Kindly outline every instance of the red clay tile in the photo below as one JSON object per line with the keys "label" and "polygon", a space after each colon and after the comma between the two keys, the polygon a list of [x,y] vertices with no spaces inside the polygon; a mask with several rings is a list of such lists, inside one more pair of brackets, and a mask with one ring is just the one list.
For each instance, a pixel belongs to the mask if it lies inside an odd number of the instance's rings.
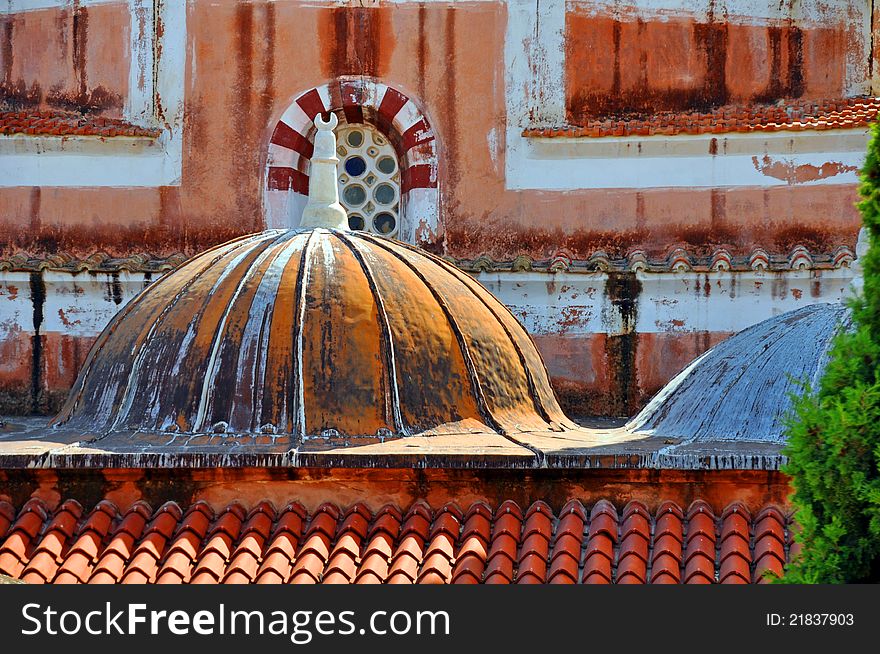
{"label": "red clay tile", "polygon": [[135,538],[139,538],[143,533],[143,531],[152,515],[152,510],[146,502],[138,501],[126,512],[116,529],[114,538],[120,534],[120,532],[124,532]]}
{"label": "red clay tile", "polygon": [[294,566],[289,583],[294,584],[314,584],[322,581],[326,560],[321,557],[313,551],[309,551],[298,557]]}
{"label": "red clay tile", "polygon": [[565,584],[577,583],[579,576],[579,566],[581,550],[581,543],[584,538],[587,513],[580,502],[573,500],[566,504],[561,511],[556,529],[555,539],[550,560],[550,569],[548,575],[548,582]]}
{"label": "red clay tile", "polygon": [[29,561],[34,547],[34,542],[38,534],[42,531],[44,522],[48,517],[48,513],[43,503],[36,500],[29,500],[22,508],[0,547],[0,573],[16,578],[20,575]]}
{"label": "red clay tile", "polygon": [[472,551],[469,553],[458,557],[452,572],[452,583],[457,584],[478,584],[482,582],[483,576],[486,566],[485,557]]}
{"label": "red clay tile", "polygon": [[430,534],[430,526],[433,515],[428,505],[423,502],[417,502],[409,510],[403,520],[400,533],[402,537],[412,534],[417,535],[422,541],[427,540]]}
{"label": "red clay tile", "polygon": [[340,536],[329,558],[323,583],[335,584],[340,583],[352,583],[356,577],[361,543],[359,535],[352,529]]}
{"label": "red clay tile", "polygon": [[[158,510],[146,528],[144,536],[138,544],[122,577],[121,583],[151,583],[156,579],[160,561],[164,555],[172,534],[176,531],[175,527],[182,516],[180,509],[174,502],[168,502]],[[182,550],[178,550],[183,559],[187,559]],[[168,569],[172,572],[177,569]],[[186,533],[192,533],[188,529]]]}
{"label": "red clay tile", "polygon": [[182,513],[178,505],[173,502],[167,502],[155,513],[147,528],[145,534],[159,533],[164,539],[170,539],[177,530],[178,524],[182,517]]}
{"label": "red clay tile", "polygon": [[462,537],[465,538],[475,534],[488,541],[490,537],[491,533],[492,512],[489,506],[483,502],[477,502],[470,507],[463,519]]}
{"label": "red clay tile", "polygon": [[588,540],[583,569],[582,582],[586,584],[599,584],[612,583],[612,566],[614,558],[614,546],[618,536],[617,523],[617,513],[615,508],[611,503],[601,499],[593,507],[590,513],[590,519]]}
{"label": "red clay tile", "polygon": [[435,549],[434,551],[426,555],[423,563],[420,569],[417,583],[422,584],[445,584],[450,582],[452,578],[452,558],[441,551]]}
{"label": "red clay tile", "polygon": [[414,584],[418,577],[419,559],[414,558],[407,554],[404,554],[399,556],[395,556],[391,563],[386,581],[387,584]]}
{"label": "red clay tile", "polygon": [[97,563],[91,576],[88,581],[95,584],[109,584],[119,582],[124,573],[125,567],[132,555],[135,544],[143,532],[151,513],[148,506],[144,503],[136,503],[124,516]]}
{"label": "red clay tile", "polygon": [[784,542],[779,541],[774,534],[766,534],[760,537],[756,537],[754,549],[754,568],[751,580],[754,583],[763,583],[767,581],[764,575],[767,571],[781,577],[786,560],[785,555]]}
{"label": "red clay tile", "polygon": [[523,512],[517,503],[512,500],[504,500],[497,508],[494,513],[495,520],[504,515],[511,514],[521,521],[523,517]]}
{"label": "red clay tile", "polygon": [[521,557],[518,563],[516,577],[517,584],[542,584],[546,582],[547,574],[547,548],[545,547],[543,552],[535,551],[526,554]]}
{"label": "red clay tile", "polygon": [[357,504],[350,509],[342,519],[342,523],[339,529],[339,534],[350,532],[356,535],[358,541],[362,540],[366,537],[370,527],[370,523],[372,516],[371,512],[364,504]]}
{"label": "red clay tile", "polygon": [[389,565],[389,557],[375,551],[364,556],[357,571],[355,578],[354,583],[359,584],[380,584],[384,582],[388,575]]}
{"label": "red clay tile", "polygon": [[[255,583],[260,584],[272,584],[287,583],[290,577],[292,571],[293,555],[286,554],[280,545],[280,541],[275,541],[278,545],[270,552],[266,554],[257,572]],[[289,534],[278,537],[285,540],[291,551],[295,550],[295,542],[291,542],[291,538]]]}
{"label": "red clay tile", "polygon": [[95,511],[81,531],[80,535],[70,548],[62,564],[54,583],[84,583],[88,580],[93,566],[97,561],[98,556],[102,549],[104,537],[110,526],[110,517],[103,511]]}
{"label": "red clay tile", "polygon": [[[175,584],[190,583],[192,575],[192,560],[182,553],[178,551],[167,557],[156,574],[155,579],[156,584]],[[147,568],[142,568],[146,574]]]}

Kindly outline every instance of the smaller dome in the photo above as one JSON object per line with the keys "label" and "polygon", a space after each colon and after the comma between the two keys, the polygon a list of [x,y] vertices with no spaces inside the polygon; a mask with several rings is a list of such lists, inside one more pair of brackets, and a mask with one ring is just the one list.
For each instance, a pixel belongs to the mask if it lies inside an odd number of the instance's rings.
{"label": "smaller dome", "polygon": [[663,388],[627,425],[627,429],[652,436],[700,441],[717,441],[734,440],[785,443],[784,419],[792,406],[791,395],[801,393],[804,380],[815,388],[828,362],[829,352],[834,336],[849,325],[851,320],[849,309],[841,303],[821,303],[807,306],[760,322],[723,341],[696,359]]}

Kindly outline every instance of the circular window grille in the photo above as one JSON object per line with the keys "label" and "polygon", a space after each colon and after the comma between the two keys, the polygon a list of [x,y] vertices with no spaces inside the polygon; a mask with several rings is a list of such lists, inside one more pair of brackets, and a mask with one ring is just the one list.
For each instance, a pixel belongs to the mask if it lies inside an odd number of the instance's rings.
{"label": "circular window grille", "polygon": [[343,126],[337,129],[338,183],[340,201],[348,213],[350,229],[368,231],[386,236],[395,236],[399,229],[400,183],[400,172],[395,150],[386,138],[370,126],[360,124]]}

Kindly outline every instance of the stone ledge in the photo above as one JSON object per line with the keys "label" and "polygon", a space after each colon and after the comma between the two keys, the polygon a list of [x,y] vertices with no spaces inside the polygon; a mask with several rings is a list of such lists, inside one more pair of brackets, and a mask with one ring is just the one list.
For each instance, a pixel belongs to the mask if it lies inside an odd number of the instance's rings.
{"label": "stone ledge", "polygon": [[239,438],[232,444],[174,445],[134,433],[92,440],[89,436],[47,428],[42,419],[29,418],[9,423],[0,434],[0,469],[81,469],[200,469],[205,468],[434,469],[477,470],[481,469],[638,470],[751,470],[778,471],[786,461],[780,444],[748,441],[692,441],[651,437],[621,428],[583,428],[562,434],[551,432],[517,433],[515,441],[492,433],[468,433],[405,437],[378,443],[329,448],[308,443],[295,448],[280,439],[272,443],[245,443]]}

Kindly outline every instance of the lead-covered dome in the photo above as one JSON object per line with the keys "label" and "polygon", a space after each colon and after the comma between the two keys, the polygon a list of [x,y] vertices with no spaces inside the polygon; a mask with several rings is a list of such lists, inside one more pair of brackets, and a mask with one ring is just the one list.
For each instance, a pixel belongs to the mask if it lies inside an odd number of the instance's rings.
{"label": "lead-covered dome", "polygon": [[830,349],[836,334],[851,323],[851,314],[846,305],[839,303],[820,303],[803,307],[760,322],[723,341],[696,359],[664,387],[627,426],[630,431],[663,438],[685,439],[689,441],[755,441],[771,443],[785,443],[784,420],[792,405],[792,395],[801,394],[805,382],[816,388],[828,362]]}
{"label": "lead-covered dome", "polygon": [[312,438],[379,439],[427,432],[454,433],[554,431],[575,427],[563,414],[551,390],[544,365],[530,337],[510,312],[476,281],[443,260],[412,247],[364,233],[319,228],[305,230],[269,231],[231,241],[200,255],[158,281],[124,307],[98,338],[56,423],[97,435],[109,433],[193,434],[257,434],[296,443]]}

